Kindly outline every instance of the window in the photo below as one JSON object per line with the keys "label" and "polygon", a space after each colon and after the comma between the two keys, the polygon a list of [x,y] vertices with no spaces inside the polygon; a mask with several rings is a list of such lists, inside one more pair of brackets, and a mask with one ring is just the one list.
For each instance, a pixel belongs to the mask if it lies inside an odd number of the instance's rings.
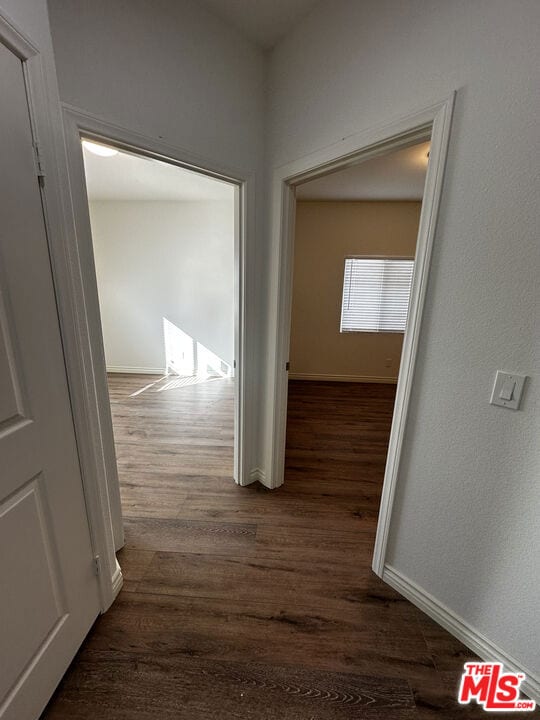
{"label": "window", "polygon": [[414,264],[413,260],[402,259],[364,258],[345,258],[345,266],[340,331],[345,332],[405,332]]}

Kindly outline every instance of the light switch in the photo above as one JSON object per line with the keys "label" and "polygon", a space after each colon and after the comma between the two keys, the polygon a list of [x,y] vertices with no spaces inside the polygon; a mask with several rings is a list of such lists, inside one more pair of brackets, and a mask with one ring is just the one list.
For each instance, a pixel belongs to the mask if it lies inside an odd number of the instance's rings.
{"label": "light switch", "polygon": [[516,383],[514,379],[508,379],[503,384],[499,393],[499,397],[500,399],[509,401],[513,399],[513,394],[515,389]]}
{"label": "light switch", "polygon": [[497,371],[494,385],[490,401],[491,404],[509,408],[507,409],[518,410],[526,378],[526,376],[508,373],[501,371]]}

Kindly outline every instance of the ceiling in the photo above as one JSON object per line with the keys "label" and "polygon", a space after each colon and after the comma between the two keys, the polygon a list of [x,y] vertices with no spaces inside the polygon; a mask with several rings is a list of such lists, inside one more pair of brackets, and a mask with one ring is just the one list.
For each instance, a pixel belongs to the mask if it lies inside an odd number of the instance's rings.
{"label": "ceiling", "polygon": [[297,186],[296,195],[299,200],[422,200],[427,164],[427,155],[430,143],[424,142],[364,162],[349,168]]}
{"label": "ceiling", "polygon": [[270,49],[285,36],[298,21],[302,18],[317,4],[318,0],[203,0],[204,4],[217,15],[234,26],[253,42],[266,49]]}
{"label": "ceiling", "polygon": [[[121,151],[111,157],[96,156],[83,146],[86,180],[89,200],[187,201],[230,200],[233,195],[233,185],[171,164]],[[422,200],[429,147],[429,142],[424,142],[359,164],[298,186],[295,193],[299,200]]]}
{"label": "ceiling", "polygon": [[93,201],[97,200],[184,201],[232,200],[234,189],[232,185],[168,163],[119,151],[116,155],[109,157],[100,157],[87,150],[83,145],[86,181],[89,199]]}

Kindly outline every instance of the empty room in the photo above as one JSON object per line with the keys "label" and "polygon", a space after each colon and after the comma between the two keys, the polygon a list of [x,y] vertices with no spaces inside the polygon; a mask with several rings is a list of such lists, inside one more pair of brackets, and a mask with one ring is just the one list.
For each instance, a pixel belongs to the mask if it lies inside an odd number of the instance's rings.
{"label": "empty room", "polygon": [[[97,289],[121,499],[120,537],[123,533],[124,564],[131,549],[153,550],[172,519],[178,516],[188,492],[196,493],[202,484],[234,483],[235,225],[235,186],[154,158],[85,139],[82,144]],[[175,547],[182,546],[182,538],[168,540]],[[205,542],[201,529],[197,546]]]}
{"label": "empty room", "polygon": [[338,495],[355,504],[364,530],[374,540],[387,457],[388,441],[392,422],[411,293],[419,225],[430,146],[429,140],[391,151],[301,184],[296,189],[289,358],[285,482],[295,487],[319,485],[329,498]]}
{"label": "empty room", "polygon": [[538,87],[540,8],[537,0],[59,0],[0,0],[0,525],[0,720],[120,720],[237,718],[241,720],[413,720],[540,716],[540,550],[539,267]]}

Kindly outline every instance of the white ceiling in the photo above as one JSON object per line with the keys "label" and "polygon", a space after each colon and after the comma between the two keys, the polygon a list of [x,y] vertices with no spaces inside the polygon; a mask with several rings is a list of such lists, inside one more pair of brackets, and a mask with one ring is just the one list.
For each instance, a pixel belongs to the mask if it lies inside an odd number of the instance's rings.
{"label": "white ceiling", "polygon": [[204,4],[217,15],[233,25],[252,41],[266,49],[270,49],[290,31],[292,27],[316,5],[319,0],[203,0]]}
{"label": "white ceiling", "polygon": [[[233,185],[163,162],[120,151],[112,157],[97,156],[82,146],[89,200],[187,201],[230,200],[233,195]],[[299,200],[421,200],[423,193],[429,144],[425,142],[364,162],[352,167],[297,186],[296,195]]]}
{"label": "white ceiling", "polygon": [[110,157],[97,156],[85,148],[83,143],[83,150],[87,188],[89,200],[178,201],[232,200],[234,190],[232,185],[167,163],[122,152]]}
{"label": "white ceiling", "polygon": [[427,164],[427,155],[430,145],[428,141],[386,155],[369,160],[352,167],[303,184],[297,187],[296,197],[303,200],[422,200]]}

